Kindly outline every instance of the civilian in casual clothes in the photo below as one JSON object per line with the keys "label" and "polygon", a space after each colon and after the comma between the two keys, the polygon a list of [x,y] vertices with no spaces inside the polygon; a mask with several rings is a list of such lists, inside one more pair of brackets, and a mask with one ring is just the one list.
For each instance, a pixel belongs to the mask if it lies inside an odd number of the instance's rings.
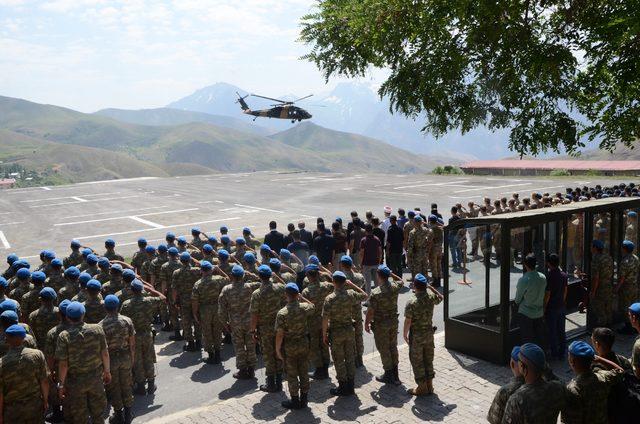
{"label": "civilian in casual clothes", "polygon": [[392,212],[392,210],[390,206],[385,206],[384,209],[384,214],[385,218],[381,224],[381,228],[384,232],[386,239],[386,236],[388,229],[390,225],[390,216]]}
{"label": "civilian in casual clothes", "polygon": [[347,250],[347,240],[346,233],[341,227],[340,222],[336,221],[332,225],[332,236],[334,240],[334,249],[332,263],[334,267],[334,270],[337,270],[341,257],[346,254]]}
{"label": "civilian in casual clothes", "polygon": [[409,219],[406,216],[405,210],[401,208],[398,210],[397,225],[402,229]]}
{"label": "civilian in casual clothes", "polygon": [[567,274],[559,268],[559,256],[554,253],[548,256],[547,263],[547,267],[548,271],[546,276],[547,280],[546,291],[544,300],[545,304],[545,320],[547,325],[549,340],[549,345],[552,357],[559,359],[563,359],[566,354],[566,345],[565,322],[566,309],[567,285],[568,281]]}
{"label": "civilian in casual clothes", "polygon": [[351,219],[351,223],[350,221],[347,225],[347,238],[349,243],[350,241],[351,233],[352,233],[355,225],[362,227],[362,224],[358,216],[358,215],[357,211],[353,211],[350,213]]}
{"label": "civilian in casual clothes", "polygon": [[382,256],[382,246],[379,239],[373,234],[373,226],[370,224],[366,224],[365,229],[365,237],[362,238],[360,242],[360,249],[362,253],[360,263],[365,281],[365,289],[368,295],[371,291],[371,285],[375,278],[374,273],[376,272]]}
{"label": "civilian in casual clothes", "polygon": [[298,225],[298,229],[300,233],[300,241],[304,242],[305,243],[310,247],[311,247],[313,240],[312,233],[305,229],[305,222],[301,221],[299,221]]}
{"label": "civilian in casual clothes", "polygon": [[284,246],[288,246],[289,244],[293,242],[293,238],[292,234],[295,229],[295,227],[293,223],[289,223],[287,226],[288,233],[284,238]]}
{"label": "civilian in casual clothes", "polygon": [[360,264],[361,260],[360,242],[364,236],[364,232],[362,224],[360,220],[357,217],[353,224],[352,232],[350,237],[348,237],[349,241],[349,253],[355,265],[356,264]]}
{"label": "civilian in casual clothes", "polygon": [[520,328],[522,344],[533,343],[538,345],[542,344],[544,337],[544,301],[547,283],[544,274],[536,271],[536,256],[528,253],[523,262],[525,274],[517,281],[515,302],[518,307],[517,319]]}
{"label": "civilian in casual clothes", "polygon": [[323,222],[320,222],[317,227],[316,236],[314,237],[313,248],[321,264],[326,267],[332,262],[335,243],[335,241],[331,235],[327,233]]}
{"label": "civilian in casual clothes", "polygon": [[387,256],[387,264],[394,274],[402,277],[403,265],[402,267],[403,247],[403,242],[404,236],[402,230],[398,224],[398,218],[394,215],[389,216],[390,224],[387,233],[386,243],[385,247]]}
{"label": "civilian in casual clothes", "polygon": [[[373,231],[373,235],[377,237],[380,242],[381,246],[384,247],[385,245],[385,240],[386,236],[385,231],[381,228],[380,227],[380,222],[379,218],[375,217],[372,218]],[[380,263],[381,265],[384,261],[384,250],[382,250],[382,254],[380,258]]]}
{"label": "civilian in casual clothes", "polygon": [[[459,231],[450,231],[449,240],[449,246],[451,254],[452,260],[452,265],[454,269],[460,268],[462,259],[462,252],[458,245],[460,241],[458,235]],[[449,227],[458,220],[461,219],[458,213],[458,208],[454,205],[451,209],[451,216],[448,221]]]}
{"label": "civilian in casual clothes", "polygon": [[302,261],[305,266],[308,264],[308,260],[310,253],[310,249],[309,245],[305,242],[301,240],[301,230],[295,230],[292,234],[293,242],[288,245],[287,249]]}
{"label": "civilian in casual clothes", "polygon": [[285,247],[284,240],[284,235],[276,230],[277,225],[275,221],[271,221],[269,224],[270,232],[264,236],[264,243],[268,245],[273,251],[278,252]]}

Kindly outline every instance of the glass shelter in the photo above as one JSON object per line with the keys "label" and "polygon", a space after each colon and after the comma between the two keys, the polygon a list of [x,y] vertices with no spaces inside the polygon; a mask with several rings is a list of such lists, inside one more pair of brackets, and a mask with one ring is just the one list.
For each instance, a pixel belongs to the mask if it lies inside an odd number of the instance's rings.
{"label": "glass shelter", "polygon": [[[638,236],[637,218],[628,217],[628,211],[640,211],[640,197],[602,199],[511,213],[458,220],[445,228],[445,252],[449,252],[451,247],[461,249],[466,262],[461,269],[449,269],[449,254],[444,255],[445,276],[444,293],[445,347],[497,363],[505,363],[513,346],[520,343],[520,336],[515,317],[515,297],[517,280],[523,275],[522,259],[529,253],[536,254],[538,271],[545,273],[545,260],[548,254],[555,253],[559,255],[562,269],[569,275],[566,326],[568,339],[584,333],[589,326],[590,318],[579,306],[587,292],[589,283],[584,275],[589,273],[591,256],[591,240],[598,238],[604,242],[606,251],[614,259],[614,285],[617,278],[621,254],[621,242],[626,238],[631,238],[637,246]],[[620,321],[626,317],[618,316],[615,320]]]}

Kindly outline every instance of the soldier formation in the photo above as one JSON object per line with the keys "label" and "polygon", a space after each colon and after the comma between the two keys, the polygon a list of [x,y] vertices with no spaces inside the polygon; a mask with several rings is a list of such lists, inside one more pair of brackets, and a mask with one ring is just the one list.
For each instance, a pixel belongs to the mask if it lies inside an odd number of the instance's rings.
{"label": "soldier formation", "polygon": [[[70,254],[61,260],[50,250],[41,251],[41,263],[33,273],[29,263],[12,254],[7,257],[8,267],[0,279],[0,414],[6,423],[45,421],[77,423],[102,422],[108,403],[113,409],[110,422],[131,423],[133,396],[153,393],[156,389],[154,340],[156,328],[172,333],[170,340],[183,341],[185,352],[207,352],[206,363],[220,365],[222,343],[233,345],[237,370],[234,379],[255,379],[258,351],[264,363],[266,378],[260,389],[267,392],[281,392],[285,375],[290,396],[282,405],[288,409],[306,408],[311,379],[329,379],[328,368],[333,361],[338,385],[330,391],[334,396],[353,396],[356,368],[363,366],[363,332],[372,333],[385,372],[375,379],[386,384],[399,385],[397,335],[400,330],[407,344],[416,386],[407,391],[414,396],[434,394],[434,307],[444,299],[438,290],[443,276],[444,221],[435,204],[427,217],[418,209],[392,215],[391,208],[385,206],[383,222],[368,211],[364,222],[354,210],[346,229],[338,217],[328,230],[320,217],[314,234],[306,230],[303,222],[289,225],[289,235],[280,234],[273,220],[262,244],[247,227],[234,241],[222,226],[219,235],[208,235],[193,227],[190,239],[167,232],[166,242],[154,248],[142,238],[129,264],[116,251],[116,243],[108,238],[103,254],[72,240]],[[559,388],[544,377],[544,354],[538,346],[527,343],[513,353],[514,382],[499,393],[499,404],[490,413],[491,422],[527,414],[532,405],[520,399],[552,395]],[[459,204],[452,209],[452,218],[466,218],[609,196],[609,188],[572,188],[565,196],[532,195],[530,202],[516,196],[477,207],[470,201],[468,211]],[[591,277],[595,287],[590,306],[601,325],[609,324],[610,307],[602,297],[611,295],[605,288],[611,261],[601,256],[607,247],[600,239],[594,240]],[[637,299],[638,258],[633,254],[636,229],[628,232],[618,291],[627,305]],[[491,253],[501,234],[492,233],[492,244],[478,234],[471,236],[471,260]],[[454,268],[467,259],[466,234],[453,234],[450,243]],[[569,347],[577,373],[586,370],[588,358],[599,358],[583,345]],[[398,294],[409,289],[413,291],[405,306],[403,327],[399,329]],[[638,195],[636,187],[617,185],[610,195]],[[640,330],[640,304],[629,310],[632,328]],[[411,272],[410,289],[402,279],[404,262]],[[627,213],[628,226],[636,225],[634,212]],[[636,344],[633,363],[640,361],[640,344]],[[605,378],[616,379],[614,370]]]}

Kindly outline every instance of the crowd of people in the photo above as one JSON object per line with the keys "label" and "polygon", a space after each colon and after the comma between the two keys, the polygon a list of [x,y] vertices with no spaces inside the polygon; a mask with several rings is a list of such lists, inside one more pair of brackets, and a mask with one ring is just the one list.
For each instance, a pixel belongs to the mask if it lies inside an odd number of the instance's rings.
{"label": "crowd of people", "polygon": [[[52,250],[42,250],[37,267],[11,253],[7,258],[8,267],[0,279],[0,415],[6,423],[45,421],[77,423],[102,422],[108,404],[112,406],[111,423],[131,423],[133,396],[155,392],[155,330],[171,332],[171,341],[184,341],[184,352],[206,352],[205,363],[221,366],[222,343],[233,345],[237,379],[254,379],[258,354],[262,356],[266,378],[260,389],[266,392],[280,392],[286,377],[290,397],[281,405],[288,409],[306,408],[311,379],[327,379],[330,362],[335,368],[338,386],[330,390],[334,396],[353,396],[356,368],[363,366],[363,331],[372,332],[384,371],[375,379],[384,384],[399,385],[397,334],[400,330],[407,344],[416,386],[407,391],[414,396],[434,394],[434,307],[444,299],[439,289],[443,278],[445,222],[434,203],[429,211],[384,208],[382,218],[368,211],[362,220],[355,210],[346,226],[338,217],[328,227],[320,217],[313,232],[306,230],[304,222],[287,224],[287,235],[278,231],[276,221],[269,222],[269,232],[259,241],[248,227],[234,240],[224,225],[217,234],[207,234],[193,227],[190,238],[167,232],[164,243],[154,246],[139,238],[138,249],[128,262],[117,252],[115,240],[105,240],[103,253],[72,240],[69,254],[59,258]],[[563,305],[568,282],[557,255],[547,255],[547,273],[538,273],[535,254],[520,252],[525,273],[518,285],[516,300],[523,345],[511,355],[514,381],[497,395],[489,416],[491,422],[552,422],[532,414],[529,404],[520,399],[553,396],[556,382],[547,379],[542,334],[548,328],[549,351],[557,357],[565,354]],[[631,185],[567,189],[566,194],[533,193],[531,198],[485,199],[484,205],[453,206],[449,222],[490,214],[506,213],[615,196],[638,196],[637,187]],[[448,237],[453,268],[461,268],[469,260],[501,260],[495,230],[486,235],[461,228]],[[603,297],[613,289],[611,261],[604,258],[608,246],[598,237],[593,242],[589,311],[594,310],[600,327],[612,323],[600,310],[611,311]],[[637,234],[627,231],[623,247],[625,255],[616,292],[625,299],[630,329],[640,330],[640,303],[627,306],[637,299],[638,258],[633,254]],[[594,382],[615,381],[621,366],[604,351],[595,356],[592,347],[583,343],[569,346],[571,367],[582,376],[593,364],[614,370],[589,379]],[[413,291],[405,304],[402,328],[398,319],[398,296],[402,289]],[[640,343],[636,343],[631,363],[637,374],[640,369]],[[583,379],[577,378],[574,383],[576,402],[584,402],[580,390]],[[594,340],[595,346],[611,346],[609,333]],[[630,211],[626,218],[630,227],[635,216]],[[411,277],[402,279],[407,266]]]}

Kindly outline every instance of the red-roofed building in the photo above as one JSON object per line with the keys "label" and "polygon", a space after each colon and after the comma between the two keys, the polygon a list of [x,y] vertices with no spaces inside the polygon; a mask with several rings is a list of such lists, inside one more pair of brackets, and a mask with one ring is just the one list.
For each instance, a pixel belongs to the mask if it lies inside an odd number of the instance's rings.
{"label": "red-roofed building", "polygon": [[16,182],[16,180],[12,178],[3,178],[1,179],[0,180],[0,189],[7,189],[12,188],[15,186]]}
{"label": "red-roofed building", "polygon": [[515,160],[505,159],[503,160],[480,160],[467,162],[461,166],[466,174],[485,175],[524,176],[549,175],[552,170],[566,170],[572,175],[582,175],[594,170],[608,176],[621,175],[634,176],[640,174],[640,161],[598,161],[576,160]]}

